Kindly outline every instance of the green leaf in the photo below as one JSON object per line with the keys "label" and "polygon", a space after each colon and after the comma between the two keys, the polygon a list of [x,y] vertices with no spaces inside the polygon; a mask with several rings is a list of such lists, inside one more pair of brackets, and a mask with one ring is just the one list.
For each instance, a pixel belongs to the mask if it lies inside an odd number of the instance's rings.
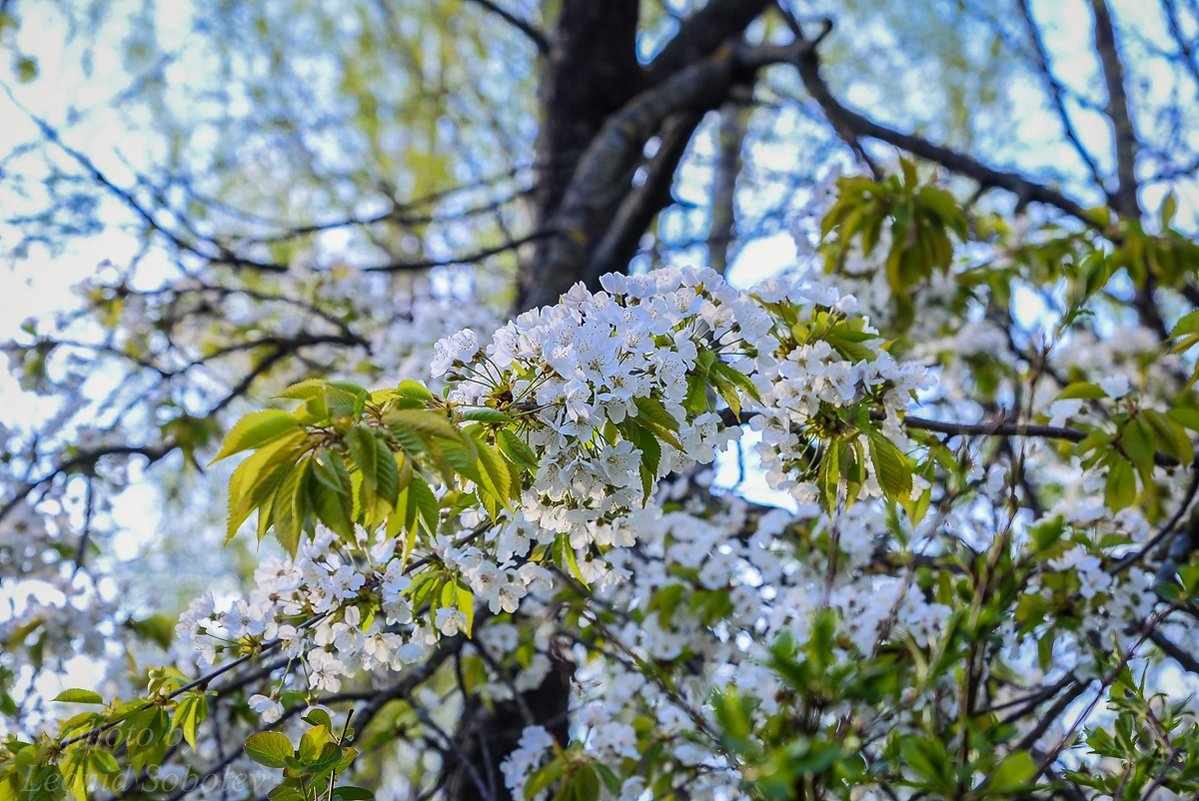
{"label": "green leaf", "polygon": [[950,781],[948,776],[949,768],[949,761],[942,744],[931,740],[914,736],[909,736],[900,741],[900,753],[904,762],[921,777],[928,781],[933,789],[942,790]]}
{"label": "green leaf", "polygon": [[297,430],[261,448],[241,463],[234,471],[229,480],[229,505],[226,542],[233,538],[241,525],[253,510],[265,502],[269,503],[278,487],[290,471],[288,463],[294,461],[300,454],[305,437],[303,430]]}
{"label": "green leaf", "polygon": [[524,794],[525,801],[530,801],[562,776],[564,772],[564,766],[561,760],[554,759],[536,770],[525,785]]}
{"label": "green leaf", "polygon": [[688,378],[688,389],[683,404],[685,409],[692,415],[699,415],[709,410],[708,387],[707,375],[696,372],[691,374]]}
{"label": "green leaf", "polygon": [[100,773],[108,775],[119,773],[121,769],[119,762],[113,754],[106,750],[98,749],[91,752],[90,757],[91,765]]}
{"label": "green leaf", "polygon": [[319,379],[311,378],[290,385],[277,395],[276,398],[283,399],[289,399],[305,401],[322,397],[329,386],[327,382]]}
{"label": "green leaf", "polygon": [[463,420],[489,423],[502,424],[511,422],[512,418],[507,414],[501,411],[495,409],[483,407],[476,407],[465,410],[461,416]]}
{"label": "green leaf", "polygon": [[658,400],[650,397],[636,397],[634,402],[639,413],[638,417],[668,431],[677,433],[679,429],[679,423],[665,408]]}
{"label": "green leaf", "polygon": [[227,436],[220,450],[210,463],[214,463],[244,450],[257,448],[286,434],[301,428],[301,424],[293,414],[285,411],[268,409],[251,413],[241,418],[234,426]]}
{"label": "green leaf", "polygon": [[1172,420],[1189,429],[1199,432],[1199,410],[1181,407],[1175,407],[1170,409],[1166,412],[1166,416]]}
{"label": "green leaf", "polygon": [[416,409],[395,409],[385,413],[382,418],[383,422],[388,425],[407,428],[429,436],[435,436],[451,440],[460,440],[460,430],[455,426],[442,414],[436,412]]}
{"label": "green leaf", "polygon": [[579,767],[575,772],[571,785],[575,801],[598,801],[601,789],[599,776],[591,765],[586,764]]}
{"label": "green leaf", "polygon": [[531,471],[535,471],[538,466],[537,455],[524,439],[518,435],[506,429],[501,429],[498,433],[498,443],[502,452],[512,463]]}
{"label": "green leaf", "polygon": [[608,790],[614,796],[619,796],[622,783],[620,779],[612,769],[601,763],[595,763],[594,768],[596,769]]}
{"label": "green leaf", "polygon": [[[309,510],[309,500],[306,488],[306,480],[311,462],[311,458],[304,458],[289,471],[276,492],[271,507],[271,521],[276,537],[284,550],[294,557],[305,525]],[[260,525],[260,532],[266,530]]]}
{"label": "green leaf", "polygon": [[1137,496],[1136,479],[1132,463],[1122,458],[1117,458],[1110,464],[1105,486],[1105,504],[1114,511],[1118,511],[1132,504]]}
{"label": "green leaf", "polygon": [[492,494],[497,502],[507,508],[511,509],[510,498],[512,489],[510,475],[507,467],[499,452],[493,447],[483,441],[477,441],[478,461],[478,471],[488,492]]}
{"label": "green leaf", "polygon": [[377,474],[378,452],[374,435],[372,431],[363,427],[356,427],[346,433],[344,440],[356,467],[361,474],[365,485],[369,486],[373,493],[376,486]]}
{"label": "green leaf", "polygon": [[267,797],[272,801],[309,801],[308,797],[303,794],[297,789],[288,785],[281,785],[274,788],[269,792]]}
{"label": "green leaf", "polygon": [[431,391],[422,383],[418,381],[410,379],[405,379],[400,382],[397,388],[397,393],[402,397],[423,402],[433,401],[435,397]]}
{"label": "green leaf", "polygon": [[1089,382],[1077,381],[1069,384],[1057,395],[1056,399],[1102,399],[1108,397],[1107,393],[1097,384]]}
{"label": "green leaf", "polygon": [[[74,749],[67,755],[65,760],[60,759],[59,764],[66,786],[76,801],[88,801],[88,774],[92,762],[85,749]],[[2,783],[0,787],[0,798],[4,801],[16,801],[20,796],[23,800],[35,795],[26,788],[22,788],[23,792],[19,796],[8,783]]]}
{"label": "green leaf", "polygon": [[467,638],[472,636],[475,608],[475,599],[473,593],[463,582],[459,581],[455,585],[455,600],[454,605],[464,617],[464,631]]}
{"label": "green leaf", "polygon": [[1037,771],[1037,763],[1030,753],[1026,751],[1015,751],[1003,758],[995,767],[986,786],[986,793],[996,795],[1013,793],[1022,790],[1033,778]]}
{"label": "green leaf", "polygon": [[570,545],[568,535],[562,534],[555,539],[555,547],[557,551],[557,561],[560,566],[566,567],[569,573],[581,584],[585,587],[589,586],[581,570],[575,548]]}
{"label": "green leaf", "polygon": [[378,497],[390,507],[395,505],[399,491],[399,472],[395,457],[388,445],[384,436],[377,434],[374,438],[376,454],[376,489]]}
{"label": "green leaf", "polygon": [[319,707],[313,707],[300,719],[314,726],[325,726],[331,730],[333,729],[333,725],[332,720],[328,712]]}
{"label": "green leaf", "polygon": [[1183,426],[1159,411],[1147,409],[1140,412],[1153,430],[1156,440],[1164,450],[1183,464],[1190,463],[1194,458],[1194,451],[1193,446]]}
{"label": "green leaf", "polygon": [[297,752],[298,759],[306,763],[314,763],[320,758],[326,744],[333,742],[333,737],[329,728],[324,725],[319,725],[311,728],[302,736]]}
{"label": "green leaf", "polygon": [[270,768],[285,768],[288,760],[295,754],[291,741],[283,734],[278,732],[260,732],[250,735],[246,740],[244,749],[248,756],[256,762]]}
{"label": "green leaf", "polygon": [[1150,424],[1141,415],[1128,420],[1123,429],[1121,443],[1122,448],[1143,476],[1150,476],[1154,468],[1155,447],[1155,436]]}
{"label": "green leaf", "polygon": [[912,472],[903,454],[887,437],[877,430],[871,429],[868,433],[871,459],[880,485],[888,497],[895,499],[906,499],[912,492]]}
{"label": "green leaf", "polygon": [[343,538],[352,538],[354,530],[353,517],[353,482],[341,456],[334,451],[322,449],[312,456],[312,480],[309,484],[309,492],[313,510],[324,523]]}
{"label": "green leaf", "polygon": [[323,485],[313,482],[309,487],[309,493],[312,509],[318,519],[344,540],[349,541],[353,539],[355,530],[352,515],[352,501],[349,497],[336,495]]}
{"label": "green leaf", "polygon": [[194,751],[196,747],[196,729],[206,719],[208,712],[207,698],[201,693],[189,693],[179,701],[172,719],[172,725],[181,731],[186,741]]}
{"label": "green leaf", "polygon": [[333,801],[372,801],[374,794],[369,790],[359,787],[348,785],[333,787],[332,796]]}
{"label": "green leaf", "polygon": [[417,511],[417,521],[424,530],[431,535],[435,535],[440,521],[440,511],[438,501],[432,490],[424,479],[414,474],[409,490],[410,494],[410,502],[414,504]]}
{"label": "green leaf", "polygon": [[62,692],[53,699],[53,701],[87,704],[103,704],[104,700],[102,696],[96,692],[77,688],[72,688]]}

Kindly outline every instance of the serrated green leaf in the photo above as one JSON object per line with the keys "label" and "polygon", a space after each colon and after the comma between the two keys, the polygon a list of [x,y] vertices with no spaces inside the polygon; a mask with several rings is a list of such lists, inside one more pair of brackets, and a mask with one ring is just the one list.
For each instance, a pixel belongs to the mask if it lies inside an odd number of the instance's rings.
{"label": "serrated green leaf", "polygon": [[910,466],[905,456],[887,437],[877,430],[871,429],[868,434],[871,459],[879,484],[888,497],[895,499],[906,499],[911,495],[913,478]]}
{"label": "serrated green leaf", "polygon": [[[270,523],[280,544],[288,554],[294,557],[309,513],[309,497],[306,484],[311,459],[306,457],[289,470],[277,489],[271,504]],[[260,531],[266,530],[260,526]]]}
{"label": "serrated green leaf", "polygon": [[253,412],[241,418],[230,431],[217,455],[209,462],[212,464],[244,450],[257,448],[284,435],[301,429],[301,425],[294,415],[286,411],[269,409]]}
{"label": "serrated green leaf", "polygon": [[363,484],[369,487],[372,493],[377,485],[377,466],[379,454],[373,432],[369,429],[362,427],[355,427],[346,433],[344,440],[355,466],[362,476]]}
{"label": "serrated green leaf", "polygon": [[385,439],[381,434],[377,434],[374,438],[376,453],[376,489],[378,497],[390,507],[394,507],[399,491],[399,471],[395,456],[388,446]]}
{"label": "serrated green leaf", "polygon": [[659,401],[651,397],[634,397],[634,403],[639,412],[638,417],[670,432],[677,433],[679,429],[679,423],[665,408]]}
{"label": "serrated green leaf", "polygon": [[462,420],[488,423],[503,424],[511,422],[512,418],[507,414],[496,409],[481,407],[474,407],[466,410],[461,413]]}
{"label": "serrated green leaf", "polygon": [[323,396],[329,385],[325,380],[309,378],[290,385],[274,397],[281,399],[288,399],[305,401]]}
{"label": "serrated green leaf", "polygon": [[535,471],[538,466],[537,456],[533,449],[518,435],[506,429],[501,429],[498,433],[498,441],[502,452],[513,463],[530,471]]}
{"label": "serrated green leaf", "polygon": [[418,475],[414,475],[410,490],[409,502],[415,506],[417,523],[430,535],[435,535],[440,521],[439,505],[436,497],[426,481]]}
{"label": "serrated green leaf", "polygon": [[304,431],[296,431],[261,448],[241,463],[234,471],[229,480],[228,497],[227,541],[231,540],[250,513],[262,503],[269,502],[289,470],[290,465],[300,454],[305,437]]}
{"label": "serrated green leaf", "polygon": [[427,436],[434,436],[453,441],[461,439],[460,430],[455,426],[442,414],[431,411],[416,409],[395,409],[385,413],[382,418],[384,423],[390,426],[407,428]]}
{"label": "serrated green leaf", "polygon": [[425,402],[431,401],[435,399],[433,393],[421,382],[410,379],[405,379],[400,382],[396,391],[400,396],[414,400]]}
{"label": "serrated green leaf", "polygon": [[487,443],[480,441],[476,441],[478,456],[478,471],[483,485],[487,492],[491,494],[498,503],[506,508],[511,509],[510,497],[511,487],[510,475],[502,457],[497,450]]}

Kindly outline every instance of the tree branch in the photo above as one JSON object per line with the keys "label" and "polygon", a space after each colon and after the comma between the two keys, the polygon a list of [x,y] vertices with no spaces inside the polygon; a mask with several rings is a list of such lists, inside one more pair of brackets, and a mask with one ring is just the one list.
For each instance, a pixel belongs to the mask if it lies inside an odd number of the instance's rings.
{"label": "tree branch", "polygon": [[545,57],[550,53],[550,44],[546,36],[537,28],[527,21],[500,6],[492,0],[466,0],[466,2],[473,2],[500,18],[526,36],[535,46],[540,56]]}
{"label": "tree branch", "polygon": [[1179,646],[1159,631],[1155,630],[1149,634],[1149,638],[1161,651],[1174,660],[1181,666],[1188,671],[1199,675],[1199,659]]}
{"label": "tree branch", "polygon": [[1037,67],[1045,84],[1047,93],[1063,127],[1064,134],[1089,171],[1093,179],[1100,189],[1104,190],[1104,179],[1094,158],[1082,143],[1079,137],[1065,105],[1063,85],[1054,74],[1049,62],[1049,55],[1039,27],[1034,18],[1028,0],[1018,0],[1018,5],[1028,31]]}
{"label": "tree branch", "polygon": [[1199,91],[1199,63],[1196,59],[1195,47],[1188,41],[1182,29],[1182,25],[1178,15],[1178,11],[1173,0],[1162,0],[1162,6],[1170,33],[1179,49],[1179,56],[1183,66],[1189,73]]}
{"label": "tree branch", "polygon": [[727,102],[720,108],[716,162],[713,168],[713,179],[711,193],[711,214],[707,245],[709,266],[723,275],[728,267],[730,248],[734,239],[736,228],[736,182],[742,168],[741,154],[748,128],[748,112],[743,101],[735,99]]}
{"label": "tree branch", "polygon": [[[748,46],[741,44],[724,47],[639,94],[607,119],[580,159],[550,225],[554,230],[522,272],[522,296],[525,307],[552,304],[578,277],[576,265],[586,265],[593,244],[601,239],[627,191],[611,191],[640,157],[646,142],[659,130],[667,118],[681,111],[699,115],[718,107],[726,98],[731,86],[752,76],[758,70],[773,64],[793,61],[815,44],[801,40],[787,45]],[[618,265],[607,263],[606,270],[618,269]]]}
{"label": "tree branch", "polygon": [[[815,46],[800,51],[795,63],[807,91],[821,107],[832,125],[843,127],[857,135],[880,140],[976,181],[983,188],[1001,188],[1014,194],[1023,202],[1037,202],[1057,209],[1093,228],[1101,228],[1082,205],[1065,195],[1018,173],[1000,170],[987,165],[968,155],[912,134],[905,133],[880,124],[842,104],[834,95],[821,73],[819,60]],[[826,21],[824,33],[831,29],[832,21]]]}
{"label": "tree branch", "polygon": [[524,245],[546,237],[553,233],[548,230],[540,230],[514,239],[458,256],[441,259],[431,259],[415,261],[396,262],[363,268],[365,272],[400,272],[424,270],[436,267],[473,264],[499,254],[515,250]]}
{"label": "tree branch", "polygon": [[710,0],[707,4],[680,22],[678,30],[646,68],[647,82],[652,85],[661,82],[684,68],[709,55],[730,39],[740,39],[746,27],[770,5],[770,0]]}
{"label": "tree branch", "polygon": [[[993,436],[1022,437],[1079,442],[1088,437],[1088,432],[1078,429],[1040,424],[1009,422],[1000,419],[992,422],[962,423],[943,421],[908,415],[903,418],[902,424],[906,429],[926,431],[954,436]],[[720,412],[722,421],[726,426],[742,424],[757,416],[757,412],[747,412],[738,416],[726,408]],[[1178,466],[1178,461],[1167,453],[1155,452],[1155,464],[1164,467]],[[871,420],[882,422],[885,418],[885,413],[876,410],[870,413]]]}
{"label": "tree branch", "polygon": [[1123,65],[1117,49],[1113,22],[1105,0],[1091,0],[1094,19],[1094,41],[1107,91],[1107,101],[1105,112],[1113,126],[1114,132],[1118,185],[1113,195],[1113,204],[1120,214],[1130,219],[1138,219],[1141,215],[1138,194],[1139,189],[1136,174],[1136,161],[1140,146],[1128,106]]}
{"label": "tree branch", "polygon": [[597,284],[600,276],[615,269],[620,270],[635,254],[641,238],[654,218],[671,200],[670,190],[676,169],[703,115],[685,111],[668,118],[659,137],[659,149],[651,159],[644,164],[645,178],[643,183],[629,192],[621,203],[601,240],[592,251],[582,277],[590,285]]}

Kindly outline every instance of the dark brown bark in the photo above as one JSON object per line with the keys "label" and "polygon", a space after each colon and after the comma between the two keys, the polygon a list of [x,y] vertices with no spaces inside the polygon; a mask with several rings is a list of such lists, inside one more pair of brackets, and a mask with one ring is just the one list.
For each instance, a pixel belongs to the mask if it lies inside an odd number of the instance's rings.
{"label": "dark brown bark", "polygon": [[[534,229],[544,229],[553,219],[580,157],[606,120],[640,88],[641,70],[636,58],[636,37],[639,9],[639,0],[564,0],[545,65],[539,92],[543,113],[536,146],[536,160],[539,167],[533,202]],[[568,288],[574,277],[550,275],[543,253],[549,243],[542,241],[534,245],[532,257],[522,266],[518,289],[517,312],[543,303],[544,293],[538,290],[550,281],[555,287]]]}
{"label": "dark brown bark", "polygon": [[[641,236],[659,211],[670,202],[669,188],[675,167],[704,113],[719,107],[739,79],[789,54],[767,47],[750,52],[740,43],[746,27],[769,6],[768,0],[713,0],[681,23],[678,32],[644,71],[635,59],[636,3],[625,0],[600,3],[589,0],[566,0],[552,46],[541,93],[545,119],[536,147],[542,185],[534,195],[535,228],[546,233],[522,265],[516,310],[552,303],[578,279],[593,285],[602,272],[625,270]],[[661,157],[642,159],[646,143],[660,134],[664,146]],[[642,164],[653,178],[651,186],[632,187],[630,176]]]}
{"label": "dark brown bark", "polygon": [[[670,203],[675,170],[705,112],[724,103],[732,87],[766,64],[793,58],[793,49],[738,47],[745,27],[767,6],[767,0],[714,0],[681,24],[678,34],[646,70],[636,60],[638,0],[564,0],[555,29],[551,32],[539,90],[543,119],[536,144],[537,184],[532,197],[533,230],[539,233],[520,269],[516,312],[552,302],[579,279],[595,286],[601,273],[625,270],[657,213]],[[554,668],[538,688],[489,709],[475,699],[469,699],[446,756],[444,795],[454,801],[510,801],[500,768],[505,757],[515,749],[525,725],[543,724],[564,746],[568,739],[568,709],[573,666],[565,656],[551,654]],[[653,157],[644,157],[647,143],[656,136],[659,144]],[[645,179],[634,185],[632,175],[642,167]]]}
{"label": "dark brown bark", "polygon": [[451,801],[512,801],[499,768],[504,757],[516,749],[526,725],[543,725],[558,742],[565,746],[568,741],[570,689],[574,665],[561,655],[551,654],[552,668],[540,686],[513,699],[499,703],[490,709],[475,701],[469,701],[454,737],[457,748],[455,753],[446,755],[449,771],[445,788],[445,798]]}
{"label": "dark brown bark", "polygon": [[735,200],[737,180],[742,168],[741,153],[747,131],[748,115],[744,100],[734,100],[724,104],[720,110],[720,123],[718,131],[718,147],[711,192],[711,217],[708,234],[708,265],[722,275],[728,267],[730,251],[736,229],[736,205]]}

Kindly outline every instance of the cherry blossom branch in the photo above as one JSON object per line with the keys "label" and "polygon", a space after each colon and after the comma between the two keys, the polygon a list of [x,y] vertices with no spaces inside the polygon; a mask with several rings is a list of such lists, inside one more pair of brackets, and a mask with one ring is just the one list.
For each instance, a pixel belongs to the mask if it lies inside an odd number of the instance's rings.
{"label": "cherry blossom branch", "polygon": [[[255,649],[183,685],[157,700],[170,701],[189,691],[205,688],[215,679],[257,658],[278,648],[286,642],[282,637],[264,642]],[[83,733],[61,741],[58,745],[62,748],[93,738],[121,724],[131,715],[149,707],[154,701],[146,701],[131,709],[122,716]],[[332,607],[311,617],[294,626],[298,632],[310,629],[340,609],[340,607]],[[458,539],[453,545],[459,547],[471,543],[486,532],[491,527],[489,522],[476,527]],[[402,572],[405,576],[435,560],[437,555],[429,554],[408,564]],[[375,574],[363,584],[362,589],[369,590],[378,585],[382,578]]]}
{"label": "cherry blossom branch", "polygon": [[[370,702],[355,716],[359,731],[363,730],[387,702],[407,696],[422,682],[429,678],[450,656],[458,652],[466,640],[460,635],[451,638],[425,661],[393,685],[379,690],[356,693],[341,693],[319,699],[319,703],[330,704],[363,700]],[[205,773],[169,797],[166,801],[179,801],[197,789],[203,786],[204,782],[220,773],[241,755],[241,749],[235,749],[209,767]],[[279,724],[300,714],[309,705],[300,703],[284,711],[278,721],[258,727],[253,733],[264,732],[277,728]]]}

